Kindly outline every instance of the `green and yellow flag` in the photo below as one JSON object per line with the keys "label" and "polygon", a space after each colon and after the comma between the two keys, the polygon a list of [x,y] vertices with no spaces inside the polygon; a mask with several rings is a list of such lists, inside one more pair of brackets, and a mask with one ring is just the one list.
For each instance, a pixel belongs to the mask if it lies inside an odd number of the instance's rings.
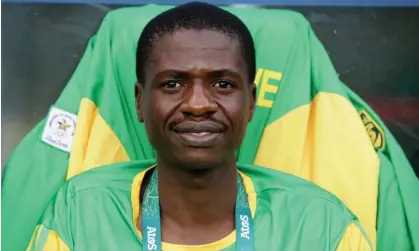
{"label": "green and yellow flag", "polygon": [[[247,24],[255,40],[258,66],[255,82],[258,86],[257,107],[254,119],[250,124],[244,141],[237,156],[239,162],[259,165],[293,174],[312,181],[337,196],[356,214],[367,233],[378,250],[419,250],[419,182],[400,147],[388,130],[372,110],[340,81],[325,50],[302,15],[287,10],[243,9],[225,8],[238,16]],[[90,40],[84,55],[65,89],[48,114],[22,141],[12,154],[5,168],[2,186],[2,249],[7,250],[22,250],[28,245],[31,235],[49,200],[66,179],[94,167],[124,161],[154,158],[154,152],[148,141],[144,127],[137,120],[134,95],[136,42],[144,26],[150,19],[170,6],[149,5],[142,7],[125,8],[110,12],[105,18],[98,32]]]}

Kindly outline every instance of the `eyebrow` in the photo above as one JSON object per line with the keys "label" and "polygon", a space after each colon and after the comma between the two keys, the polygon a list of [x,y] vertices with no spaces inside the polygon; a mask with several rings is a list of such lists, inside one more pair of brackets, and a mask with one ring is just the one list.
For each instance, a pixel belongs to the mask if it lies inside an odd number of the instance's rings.
{"label": "eyebrow", "polygon": [[[208,75],[213,78],[233,77],[234,78],[241,79],[241,77],[239,73],[228,69],[219,69],[217,70],[212,70],[208,72]],[[169,70],[165,70],[158,73],[157,76],[168,76],[176,79],[180,79],[189,77],[191,75],[186,71],[171,69],[167,69]]]}
{"label": "eyebrow", "polygon": [[237,72],[231,70],[225,69],[222,69],[218,70],[212,71],[209,73],[211,77],[215,78],[230,77],[241,79],[240,74]]}
{"label": "eyebrow", "polygon": [[189,74],[185,71],[169,69],[170,70],[166,70],[159,73],[158,75],[163,75],[171,77],[177,79],[186,78]]}

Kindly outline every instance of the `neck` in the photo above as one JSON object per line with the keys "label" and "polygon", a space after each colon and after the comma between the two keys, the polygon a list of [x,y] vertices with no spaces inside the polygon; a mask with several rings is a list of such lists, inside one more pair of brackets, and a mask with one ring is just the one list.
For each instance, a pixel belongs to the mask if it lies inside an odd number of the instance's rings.
{"label": "neck", "polygon": [[175,167],[158,158],[157,160],[159,184],[159,191],[161,210],[162,223],[176,224],[181,227],[206,226],[223,223],[231,225],[234,229],[234,214],[237,191],[237,169],[235,159],[224,165],[201,171],[187,170]]}

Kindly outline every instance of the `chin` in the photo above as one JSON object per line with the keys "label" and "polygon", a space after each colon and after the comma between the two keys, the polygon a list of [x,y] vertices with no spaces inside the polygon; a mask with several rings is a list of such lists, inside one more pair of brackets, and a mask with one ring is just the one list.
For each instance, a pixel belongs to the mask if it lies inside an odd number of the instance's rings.
{"label": "chin", "polygon": [[223,161],[220,154],[213,153],[209,152],[209,149],[201,148],[193,149],[189,151],[182,153],[178,151],[179,155],[175,156],[176,161],[178,165],[184,169],[193,170],[207,170],[215,168],[223,163]]}

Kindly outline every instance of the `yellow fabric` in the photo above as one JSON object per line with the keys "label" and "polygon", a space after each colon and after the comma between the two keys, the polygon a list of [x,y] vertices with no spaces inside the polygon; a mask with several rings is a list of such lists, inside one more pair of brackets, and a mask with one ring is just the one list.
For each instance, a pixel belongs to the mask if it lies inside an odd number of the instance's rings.
{"label": "yellow fabric", "polygon": [[[236,240],[236,232],[235,230],[227,236],[215,242],[207,244],[201,245],[178,245],[162,242],[162,250],[179,251],[209,251],[220,250],[225,248],[233,244]],[[143,181],[144,177],[146,173],[151,167],[150,168],[136,175],[133,181],[132,185],[131,196],[131,200],[133,211],[133,223],[136,227],[136,230],[139,236],[142,237],[141,231],[138,227],[138,220],[140,215],[141,207],[139,202],[141,185]],[[244,174],[240,172],[246,191],[248,195],[249,205],[251,212],[253,218],[256,211],[256,205],[257,195],[254,190],[254,186],[252,181],[249,177]]]}
{"label": "yellow fabric", "polygon": [[379,160],[371,144],[362,122],[358,118],[357,110],[343,97],[332,93],[319,93],[310,104],[295,109],[266,127],[260,143],[254,164],[282,171],[310,180],[341,199],[346,205],[359,219],[361,224],[370,238],[374,248],[376,241],[376,223],[378,188]]}
{"label": "yellow fabric", "polygon": [[370,246],[368,242],[363,235],[363,234],[359,227],[353,222],[348,226],[348,227],[343,236],[336,251],[369,251],[371,250]]}
{"label": "yellow fabric", "polygon": [[[30,251],[68,251],[70,250],[66,244],[64,242],[54,231],[47,228],[42,225],[38,225],[33,235],[30,243],[27,249],[25,250]],[[41,237],[44,233],[45,234],[45,238]]]}
{"label": "yellow fabric", "polygon": [[77,127],[75,131],[74,139],[69,161],[69,166],[67,174],[67,179],[68,179],[89,169],[105,165],[121,162],[128,161],[129,157],[126,151],[116,135],[100,114],[98,109],[92,101],[86,98],[82,98],[80,105],[79,112],[77,119]]}

